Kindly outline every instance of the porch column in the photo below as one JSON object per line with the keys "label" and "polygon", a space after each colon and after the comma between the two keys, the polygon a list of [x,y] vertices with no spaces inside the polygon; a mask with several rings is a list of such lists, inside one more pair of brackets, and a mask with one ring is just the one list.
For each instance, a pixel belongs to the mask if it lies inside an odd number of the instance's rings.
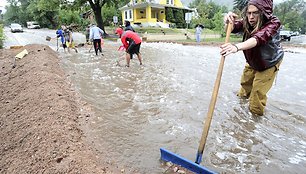
{"label": "porch column", "polygon": [[138,18],[136,17],[138,17],[137,14],[137,9],[133,9],[133,23],[135,23]]}
{"label": "porch column", "polygon": [[162,15],[160,12],[161,17],[163,21],[163,23],[166,23],[166,18],[165,11],[166,13],[165,7],[164,9],[159,12],[163,11]]}
{"label": "porch column", "polygon": [[147,6],[146,9],[146,18],[148,22],[151,21],[151,6]]}

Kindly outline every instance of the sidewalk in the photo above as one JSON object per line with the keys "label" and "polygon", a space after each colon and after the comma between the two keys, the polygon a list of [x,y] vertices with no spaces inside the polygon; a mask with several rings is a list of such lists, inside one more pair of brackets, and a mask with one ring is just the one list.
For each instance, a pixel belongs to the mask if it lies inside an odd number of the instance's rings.
{"label": "sidewalk", "polygon": [[[167,41],[174,40],[172,41],[178,40],[182,41],[183,40],[187,40],[187,38],[183,33],[173,34],[167,34],[167,32],[164,36],[164,34],[142,34],[141,37],[142,37],[144,41]],[[220,34],[202,34],[201,37],[202,40],[206,38],[219,38],[221,37]],[[191,33],[187,33],[188,39],[195,40],[195,35]]]}

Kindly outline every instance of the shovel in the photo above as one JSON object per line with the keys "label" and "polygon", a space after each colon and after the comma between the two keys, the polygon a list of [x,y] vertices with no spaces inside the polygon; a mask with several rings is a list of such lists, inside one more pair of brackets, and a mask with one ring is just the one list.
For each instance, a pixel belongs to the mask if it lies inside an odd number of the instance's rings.
{"label": "shovel", "polygon": [[52,38],[50,36],[46,36],[46,41],[51,41]]}
{"label": "shovel", "polygon": [[[217,77],[215,82],[213,91],[208,111],[200,142],[197,153],[196,160],[195,162],[190,161],[179,156],[163,148],[160,148],[161,154],[161,159],[165,161],[170,161],[175,164],[179,165],[187,169],[196,173],[210,174],[214,173],[216,173],[204,167],[199,165],[201,162],[204,149],[208,134],[211,123],[212,118],[216,102],[220,84],[224,65],[225,58],[222,54],[221,59],[219,66]],[[230,22],[227,27],[227,29],[225,43],[229,42],[232,25]]]}

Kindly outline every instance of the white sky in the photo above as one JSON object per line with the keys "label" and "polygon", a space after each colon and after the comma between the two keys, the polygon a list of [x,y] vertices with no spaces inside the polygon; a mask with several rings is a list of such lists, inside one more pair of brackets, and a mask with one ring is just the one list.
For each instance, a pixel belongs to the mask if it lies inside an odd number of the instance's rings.
{"label": "white sky", "polygon": [[5,5],[7,5],[7,4],[6,0],[0,0],[0,10],[2,10],[2,13],[5,12],[5,7],[4,9]]}
{"label": "white sky", "polygon": [[7,3],[6,0],[0,0],[0,6],[4,7]]}

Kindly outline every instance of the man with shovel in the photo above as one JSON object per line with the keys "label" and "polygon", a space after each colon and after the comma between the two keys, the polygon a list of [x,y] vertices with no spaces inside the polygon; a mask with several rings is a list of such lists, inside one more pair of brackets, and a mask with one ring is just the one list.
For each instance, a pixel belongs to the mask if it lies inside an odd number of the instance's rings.
{"label": "man with shovel", "polygon": [[61,28],[56,31],[57,39],[60,38],[62,45],[64,49],[64,52],[66,52],[67,45],[66,44],[64,33],[64,32]]}
{"label": "man with shovel", "polygon": [[76,53],[78,53],[78,50],[76,49],[72,34],[72,30],[69,28],[63,25],[62,28],[62,29],[64,32],[65,39],[67,48],[69,53],[70,53],[70,48],[75,50]]}
{"label": "man with shovel", "polygon": [[236,14],[229,12],[224,18],[225,23],[233,23],[232,33],[235,33],[243,31],[243,42],[236,44],[226,43],[221,46],[221,54],[225,56],[243,50],[247,63],[245,66],[241,79],[241,88],[238,94],[239,97],[249,98],[249,108],[251,112],[257,116],[263,116],[267,100],[266,94],[270,90],[284,55],[283,49],[280,45],[280,29],[281,25],[280,21],[277,17],[272,15],[273,9],[273,0],[249,0],[247,7],[243,10],[243,19],[236,20],[237,16]]}

